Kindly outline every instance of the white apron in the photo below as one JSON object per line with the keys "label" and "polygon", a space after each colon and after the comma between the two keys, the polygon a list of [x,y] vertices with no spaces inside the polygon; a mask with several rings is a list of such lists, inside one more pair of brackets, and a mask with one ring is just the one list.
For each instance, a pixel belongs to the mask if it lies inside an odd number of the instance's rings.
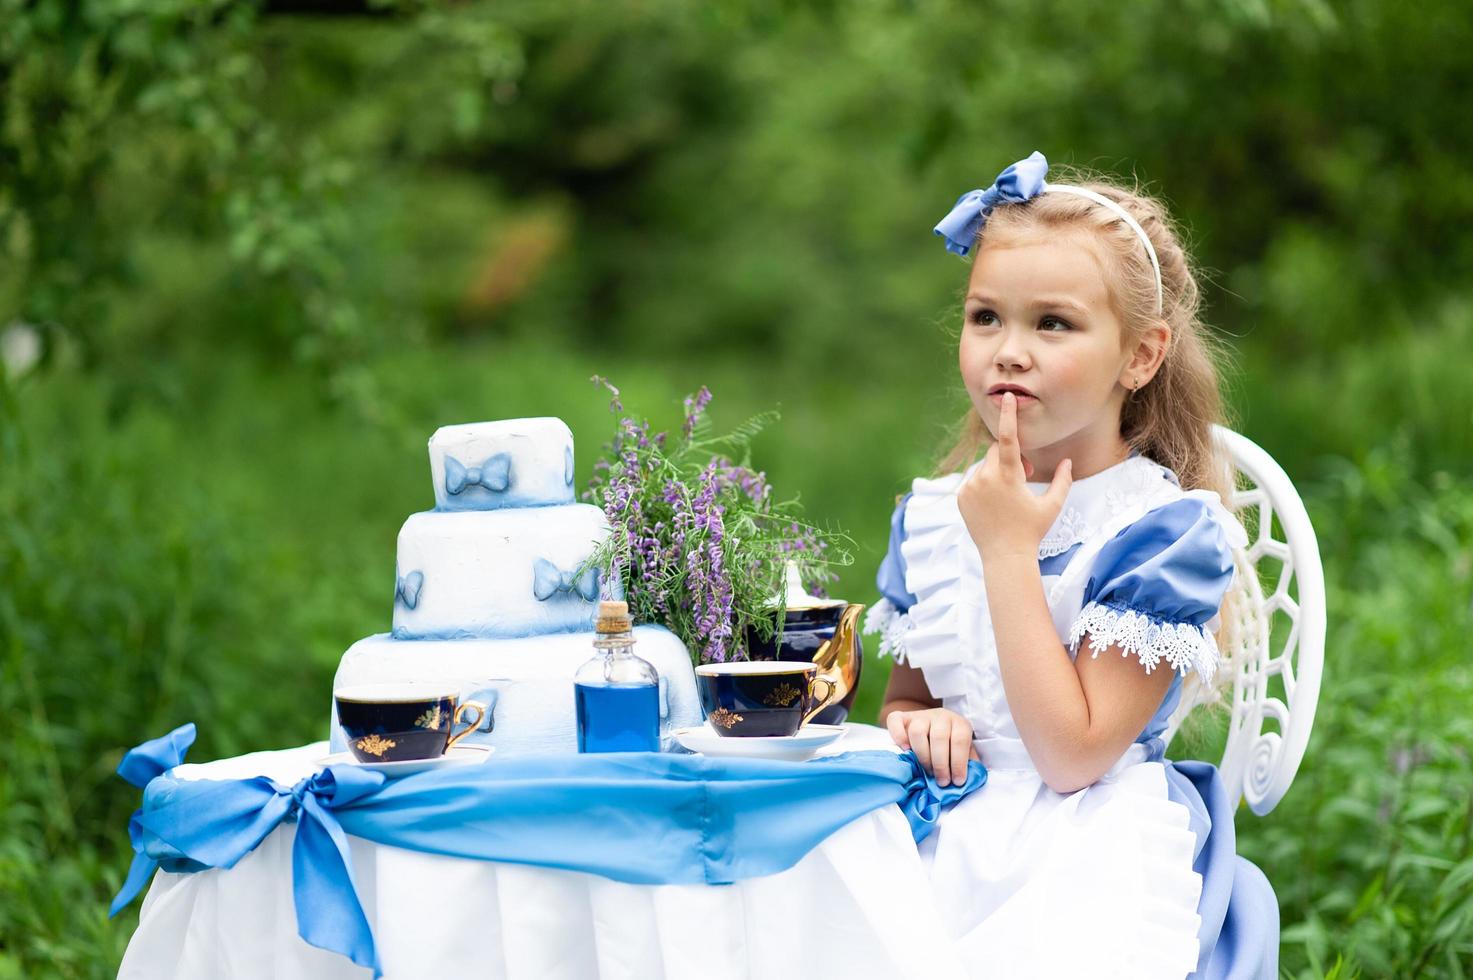
{"label": "white apron", "polygon": [[[979,555],[958,509],[956,495],[964,473],[933,480],[917,479],[904,514],[906,588],[917,600],[904,616],[883,609],[871,625],[885,632],[885,644],[922,671],[932,695],[973,724],[976,749],[989,772],[987,784],[944,815],[937,830],[920,845],[945,922],[937,930],[959,941],[961,954],[976,977],[1185,977],[1198,965],[1201,877],[1192,869],[1195,839],[1186,807],[1169,799],[1164,768],[1144,744],[1133,744],[1098,782],[1070,794],[1055,793],[1041,780],[1023,744],[1006,702]],[[1080,546],[1061,572],[1042,579],[1059,642],[1074,656],[1085,629],[1097,636],[1126,625],[1109,622],[1102,606],[1080,619],[1088,575],[1102,546],[1150,511],[1185,497],[1198,497],[1219,513],[1234,548],[1247,543],[1241,527],[1211,490],[1182,491],[1170,471],[1139,455],[1073,484],[1059,517],[1040,547],[1040,559]],[[1216,669],[1217,652],[1209,634],[1152,634],[1145,655],[1196,668],[1206,678]],[[1045,483],[1028,484],[1036,495],[1048,489]],[[1134,646],[1148,645],[1138,633]]]}

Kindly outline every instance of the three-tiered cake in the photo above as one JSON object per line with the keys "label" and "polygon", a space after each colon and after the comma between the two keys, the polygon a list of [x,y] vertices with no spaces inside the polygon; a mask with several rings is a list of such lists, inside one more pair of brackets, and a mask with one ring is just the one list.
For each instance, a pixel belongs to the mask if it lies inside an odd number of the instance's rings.
{"label": "three-tiered cake", "polygon": [[[486,720],[464,742],[495,745],[499,752],[576,752],[573,674],[593,653],[593,621],[602,588],[605,598],[623,598],[618,580],[602,583],[596,570],[577,571],[610,530],[599,508],[574,502],[572,433],[559,418],[531,418],[441,427],[429,442],[436,508],[410,516],[399,533],[392,630],[356,642],[342,657],[333,689],[368,684],[435,681],[489,706]],[[661,742],[669,748],[672,729],[700,724],[701,716],[689,652],[676,636],[661,626],[635,627],[636,651],[660,672]],[[347,747],[334,715],[331,736],[334,752]]]}

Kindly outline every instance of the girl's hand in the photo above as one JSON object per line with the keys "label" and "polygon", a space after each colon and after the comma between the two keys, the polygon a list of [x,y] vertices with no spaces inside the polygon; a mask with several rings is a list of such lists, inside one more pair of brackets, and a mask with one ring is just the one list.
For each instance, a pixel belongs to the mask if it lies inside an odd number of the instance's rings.
{"label": "girl's hand", "polygon": [[958,506],[972,538],[986,562],[988,555],[1018,554],[1036,557],[1038,546],[1058,516],[1072,482],[1072,461],[1066,458],[1057,466],[1049,489],[1042,496],[1035,496],[1025,485],[1032,468],[1022,457],[1017,432],[1016,397],[1008,391],[1003,398],[996,441],[989,447],[982,464],[970,474],[958,490]]}
{"label": "girl's hand", "polygon": [[981,759],[972,745],[972,726],[964,717],[943,707],[910,711],[893,711],[886,717],[886,724],[892,738],[899,747],[912,749],[923,768],[932,773],[940,786],[965,783],[968,759]]}

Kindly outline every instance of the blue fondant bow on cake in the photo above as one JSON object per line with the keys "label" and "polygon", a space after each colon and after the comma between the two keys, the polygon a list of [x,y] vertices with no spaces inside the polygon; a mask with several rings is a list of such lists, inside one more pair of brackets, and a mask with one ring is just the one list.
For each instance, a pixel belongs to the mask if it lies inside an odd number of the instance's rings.
{"label": "blue fondant bow on cake", "polygon": [[469,487],[478,485],[494,492],[504,492],[509,485],[511,459],[509,454],[501,453],[488,458],[478,467],[469,467],[447,454],[444,459],[446,492],[451,495],[457,495]]}
{"label": "blue fondant bow on cake", "polygon": [[396,579],[395,599],[403,601],[406,607],[412,610],[416,608],[424,584],[424,574],[418,569],[405,576]]}
{"label": "blue fondant bow on cake", "polygon": [[596,600],[599,594],[598,567],[590,567],[581,575],[577,575],[576,571],[562,571],[552,562],[539,557],[534,563],[534,576],[533,591],[538,601],[545,601],[560,591],[580,596],[590,602]]}

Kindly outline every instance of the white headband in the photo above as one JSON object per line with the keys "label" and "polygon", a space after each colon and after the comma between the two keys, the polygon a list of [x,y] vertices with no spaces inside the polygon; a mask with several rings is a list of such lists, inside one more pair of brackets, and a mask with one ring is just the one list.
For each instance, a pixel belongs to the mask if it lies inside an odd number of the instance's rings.
{"label": "white headband", "polygon": [[1045,183],[1042,189],[1044,193],[1053,192],[1069,194],[1088,199],[1109,209],[1128,225],[1136,234],[1145,248],[1153,268],[1157,297],[1156,312],[1159,317],[1163,312],[1164,298],[1159,260],[1150,239],[1136,220],[1115,202],[1094,191],[1070,185]]}

